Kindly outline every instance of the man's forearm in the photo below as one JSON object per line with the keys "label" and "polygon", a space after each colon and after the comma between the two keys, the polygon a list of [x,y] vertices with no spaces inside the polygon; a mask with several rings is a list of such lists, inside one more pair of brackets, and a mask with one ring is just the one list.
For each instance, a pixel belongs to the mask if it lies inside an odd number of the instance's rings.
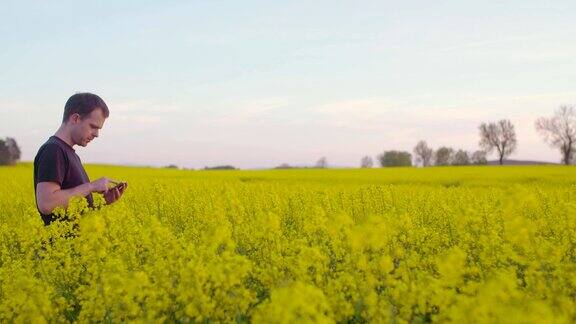
{"label": "man's forearm", "polygon": [[72,197],[84,197],[92,193],[92,187],[91,183],[85,183],[73,188],[62,190],[58,190],[52,193],[50,201],[49,211],[53,211],[56,207],[60,207],[67,208],[69,201]]}

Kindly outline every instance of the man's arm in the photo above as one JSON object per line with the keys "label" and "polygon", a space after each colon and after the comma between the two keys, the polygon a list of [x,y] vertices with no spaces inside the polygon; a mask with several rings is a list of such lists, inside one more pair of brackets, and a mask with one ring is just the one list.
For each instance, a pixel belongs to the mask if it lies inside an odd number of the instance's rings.
{"label": "man's arm", "polygon": [[70,198],[75,196],[84,197],[93,192],[92,183],[85,183],[73,188],[62,190],[59,184],[54,182],[41,182],[37,184],[36,193],[38,208],[42,214],[48,215],[57,207],[67,208]]}
{"label": "man's arm", "polygon": [[36,191],[36,195],[38,208],[42,214],[48,215],[57,207],[67,208],[70,198],[77,196],[80,197],[84,197],[93,192],[106,192],[108,189],[108,185],[110,181],[108,178],[103,177],[95,181],[86,183],[73,188],[62,190],[59,184],[55,182],[41,182],[37,184]]}

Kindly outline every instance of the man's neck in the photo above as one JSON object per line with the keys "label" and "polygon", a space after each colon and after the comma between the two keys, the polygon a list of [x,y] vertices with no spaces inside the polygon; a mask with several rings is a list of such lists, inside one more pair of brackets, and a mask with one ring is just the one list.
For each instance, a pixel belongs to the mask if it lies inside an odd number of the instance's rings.
{"label": "man's neck", "polygon": [[74,143],[73,144],[72,138],[70,134],[66,129],[64,125],[61,125],[54,135],[56,136],[65,142],[72,147],[73,147]]}

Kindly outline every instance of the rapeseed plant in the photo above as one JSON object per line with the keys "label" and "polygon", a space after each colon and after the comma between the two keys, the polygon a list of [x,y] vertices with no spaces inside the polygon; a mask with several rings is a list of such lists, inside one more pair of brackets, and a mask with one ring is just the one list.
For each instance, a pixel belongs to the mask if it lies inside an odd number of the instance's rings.
{"label": "rapeseed plant", "polygon": [[292,170],[213,172],[94,166],[86,168],[92,178],[106,175],[125,179],[132,184],[120,202],[105,207],[102,196],[95,194],[96,209],[89,208],[83,198],[74,199],[66,210],[57,210],[60,220],[45,228],[34,206],[30,163],[0,168],[0,318],[0,322],[142,321],[147,322],[257,322],[280,323],[307,322],[479,322],[548,322],[567,323],[576,322],[576,169],[569,167],[500,167],[346,170]]}

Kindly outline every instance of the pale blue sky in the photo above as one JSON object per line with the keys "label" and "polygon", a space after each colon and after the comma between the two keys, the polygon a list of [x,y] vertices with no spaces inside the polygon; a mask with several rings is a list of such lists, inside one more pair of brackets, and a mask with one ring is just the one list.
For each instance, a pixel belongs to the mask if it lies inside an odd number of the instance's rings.
{"label": "pale blue sky", "polygon": [[363,154],[374,156],[386,149],[411,150],[418,140],[425,139],[434,147],[445,145],[471,150],[477,149],[479,123],[508,117],[516,125],[520,146],[513,158],[559,161],[561,155],[542,141],[532,126],[537,117],[551,115],[560,104],[576,104],[576,2],[570,1],[203,1],[37,1],[0,0],[0,137],[14,136],[21,145],[24,160],[32,160],[39,146],[58,129],[66,99],[75,92],[88,91],[100,94],[112,111],[100,136],[86,148],[76,147],[83,162],[152,165],[176,164],[197,169],[206,165],[231,164],[244,168],[272,167],[285,162],[298,165],[312,164],[323,155],[332,166],[357,166]]}

